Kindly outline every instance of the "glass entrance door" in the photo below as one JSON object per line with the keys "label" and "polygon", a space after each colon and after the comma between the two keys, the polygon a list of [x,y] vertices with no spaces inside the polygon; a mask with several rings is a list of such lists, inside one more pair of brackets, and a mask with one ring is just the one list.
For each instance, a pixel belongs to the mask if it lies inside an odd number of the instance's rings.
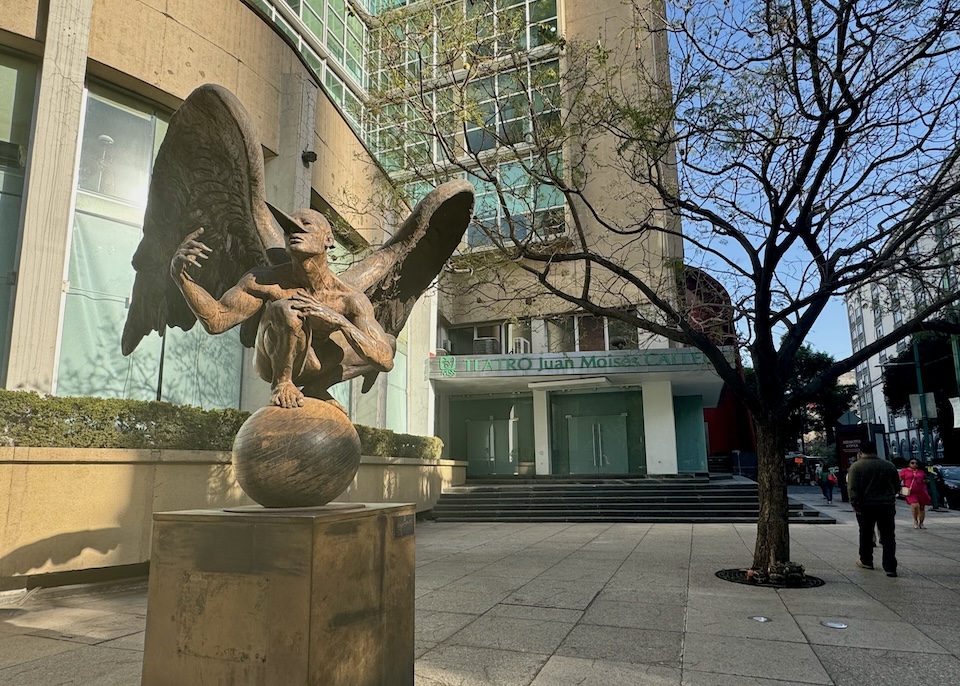
{"label": "glass entrance door", "polygon": [[471,476],[498,475],[514,475],[518,473],[518,463],[516,449],[518,443],[516,435],[517,423],[516,419],[494,420],[470,420],[466,422],[468,470]]}
{"label": "glass entrance door", "polygon": [[570,474],[626,474],[629,470],[627,446],[626,413],[617,415],[577,416],[567,415],[569,449],[570,453]]}

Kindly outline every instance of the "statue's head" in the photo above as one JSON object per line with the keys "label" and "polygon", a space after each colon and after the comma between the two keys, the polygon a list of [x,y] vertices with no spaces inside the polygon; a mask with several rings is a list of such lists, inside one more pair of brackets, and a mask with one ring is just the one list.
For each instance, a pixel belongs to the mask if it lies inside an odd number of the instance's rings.
{"label": "statue's head", "polygon": [[303,209],[292,214],[293,223],[283,223],[285,243],[288,253],[305,257],[324,254],[335,246],[333,233],[329,223],[323,215],[316,211],[309,209]]}

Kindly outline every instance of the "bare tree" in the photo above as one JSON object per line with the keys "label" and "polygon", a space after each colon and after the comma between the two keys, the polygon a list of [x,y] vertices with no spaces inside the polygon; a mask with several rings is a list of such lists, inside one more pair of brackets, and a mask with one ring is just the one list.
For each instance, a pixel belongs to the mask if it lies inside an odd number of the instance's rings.
{"label": "bare tree", "polygon": [[[960,125],[960,6],[953,0],[795,0],[729,3],[718,0],[691,0],[670,4],[637,1],[618,4],[597,34],[553,35],[533,17],[511,16],[486,2],[423,4],[381,16],[380,54],[383,59],[372,108],[380,113],[372,128],[379,149],[411,190],[451,174],[468,174],[482,186],[474,243],[494,246],[462,257],[461,268],[501,286],[470,287],[488,302],[542,292],[565,306],[623,321],[669,340],[700,349],[753,415],[758,442],[760,510],[753,568],[764,571],[791,559],[784,463],[787,416],[875,353],[928,326],[933,314],[960,297],[941,285],[956,262],[951,251],[955,238],[936,233],[956,216],[960,171],[954,169]],[[867,283],[885,283],[894,276],[925,285],[926,301],[900,326],[801,385],[789,383],[796,356],[830,299],[851,295]],[[736,360],[709,322],[692,316],[683,295],[683,265],[697,267],[721,283],[730,295],[727,311],[719,314],[736,322],[738,353],[749,356],[757,383],[746,385]]]}

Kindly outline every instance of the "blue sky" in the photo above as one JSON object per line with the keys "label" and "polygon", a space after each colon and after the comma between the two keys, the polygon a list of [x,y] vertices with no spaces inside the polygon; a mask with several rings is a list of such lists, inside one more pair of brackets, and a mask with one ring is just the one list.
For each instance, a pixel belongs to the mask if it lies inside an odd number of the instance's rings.
{"label": "blue sky", "polygon": [[824,310],[806,340],[814,349],[830,354],[837,360],[844,359],[852,354],[850,331],[846,314],[846,309],[842,300],[838,298],[832,298]]}

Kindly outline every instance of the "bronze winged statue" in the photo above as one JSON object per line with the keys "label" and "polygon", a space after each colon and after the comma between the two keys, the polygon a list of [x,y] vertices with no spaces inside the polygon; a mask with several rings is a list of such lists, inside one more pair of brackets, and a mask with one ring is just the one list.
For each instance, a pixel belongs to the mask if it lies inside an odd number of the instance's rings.
{"label": "bronze winged statue", "polygon": [[426,196],[387,242],[344,272],[336,275],[328,265],[326,253],[335,244],[330,224],[320,213],[306,208],[289,216],[265,203],[263,154],[250,117],[235,96],[221,86],[207,84],[192,92],[173,116],[156,159],[144,221],[143,237],[132,261],[137,274],[122,338],[122,352],[128,356],[146,334],[176,326],[188,331],[198,319],[209,333],[217,334],[240,324],[243,345],[255,348],[255,371],[271,385],[273,404],[283,407],[301,406],[304,395],[335,403],[327,389],[338,382],[364,375],[363,392],[369,390],[378,373],[392,369],[397,337],[419,296],[427,289],[459,244],[473,213],[473,186],[464,180],[445,183]]}

